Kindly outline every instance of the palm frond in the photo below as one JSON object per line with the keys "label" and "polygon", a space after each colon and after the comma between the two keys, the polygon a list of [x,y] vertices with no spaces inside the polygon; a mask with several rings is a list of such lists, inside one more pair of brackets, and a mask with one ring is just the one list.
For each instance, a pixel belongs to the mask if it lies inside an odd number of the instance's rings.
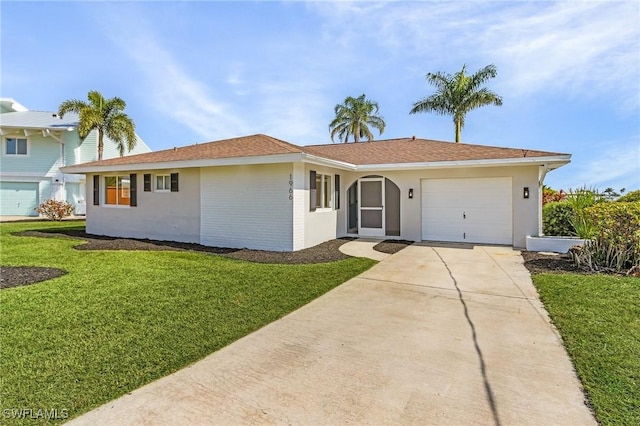
{"label": "palm frond", "polygon": [[488,80],[496,77],[497,73],[496,67],[492,64],[487,66],[470,76],[466,74],[466,63],[461,70],[452,75],[440,72],[427,74],[427,82],[435,88],[435,93],[414,103],[409,113],[414,114],[421,112],[430,112],[442,115],[451,115],[456,126],[456,142],[459,142],[459,130],[457,124],[460,123],[460,130],[464,125],[465,117],[468,112],[476,108],[487,105],[502,106],[502,97],[482,86]]}

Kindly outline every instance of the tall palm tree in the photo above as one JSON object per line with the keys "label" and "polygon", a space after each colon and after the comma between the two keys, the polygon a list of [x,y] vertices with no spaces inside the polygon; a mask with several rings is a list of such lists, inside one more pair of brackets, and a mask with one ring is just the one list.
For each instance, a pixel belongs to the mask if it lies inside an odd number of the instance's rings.
{"label": "tall palm tree", "polygon": [[127,107],[125,102],[117,97],[105,99],[99,91],[89,91],[88,96],[89,103],[74,99],[63,101],[59,106],[58,113],[61,119],[67,112],[74,112],[79,114],[78,133],[81,139],[85,139],[92,130],[98,130],[98,160],[102,160],[104,147],[103,142],[104,135],[116,143],[121,158],[124,154],[125,148],[131,151],[136,145],[137,141],[134,121],[122,111]]}
{"label": "tall palm tree", "polygon": [[347,143],[350,135],[354,137],[354,142],[359,142],[361,138],[365,138],[369,141],[373,140],[373,135],[369,127],[370,126],[376,129],[382,134],[386,125],[383,118],[378,115],[379,108],[377,102],[366,100],[365,93],[357,98],[347,97],[342,104],[337,104],[334,109],[335,117],[329,126],[332,142],[337,134],[340,141]]}
{"label": "tall palm tree", "polygon": [[428,73],[426,77],[428,82],[437,89],[435,93],[413,104],[410,114],[421,112],[434,112],[441,115],[452,115],[455,126],[455,142],[460,143],[461,131],[465,121],[465,117],[468,112],[479,107],[492,104],[498,106],[502,105],[502,98],[498,95],[481,85],[491,78],[495,78],[497,74],[496,67],[492,64],[483,68],[472,75],[466,75],[466,65],[462,66],[462,70],[452,75],[439,72],[435,73]]}

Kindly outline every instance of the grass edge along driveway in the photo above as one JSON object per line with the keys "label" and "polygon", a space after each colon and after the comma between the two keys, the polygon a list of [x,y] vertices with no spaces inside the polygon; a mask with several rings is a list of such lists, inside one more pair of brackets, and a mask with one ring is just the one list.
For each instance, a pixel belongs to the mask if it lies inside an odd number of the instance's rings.
{"label": "grass edge along driveway", "polygon": [[640,278],[603,275],[551,274],[537,274],[532,277],[547,311],[560,334],[585,390],[588,399],[599,422],[604,425],[640,425]]}
{"label": "grass edge along driveway", "polygon": [[[353,258],[330,263],[307,265],[283,265],[250,263],[209,254],[181,251],[82,251],[71,248],[82,241],[65,238],[14,237],[11,232],[46,228],[85,225],[81,223],[1,223],[1,263],[6,266],[39,266],[60,268],[69,271],[65,276],[32,285],[0,291],[0,383],[3,424],[31,423],[38,410],[57,410],[58,418],[54,422],[74,417],[190,364],[291,312],[371,267],[375,262],[369,259]],[[19,419],[4,412],[11,409],[33,410]]]}

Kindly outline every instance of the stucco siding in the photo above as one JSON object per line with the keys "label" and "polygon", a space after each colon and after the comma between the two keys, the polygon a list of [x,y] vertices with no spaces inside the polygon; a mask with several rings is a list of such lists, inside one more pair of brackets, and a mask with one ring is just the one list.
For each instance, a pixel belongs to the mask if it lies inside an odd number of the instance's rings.
{"label": "stucco siding", "polygon": [[[87,214],[87,232],[93,234],[120,237],[147,238],[151,239],[183,242],[200,243],[200,173],[198,169],[160,170],[137,172],[137,207],[122,206],[118,207],[104,205],[104,175],[101,175],[101,206],[93,206],[93,175],[87,175],[86,188]],[[157,174],[166,175],[177,172],[179,177],[179,192],[170,192],[144,191],[144,173],[150,173],[154,179]],[[151,185],[154,190],[156,185]]]}
{"label": "stucco siding", "polygon": [[[488,167],[403,171],[346,173],[342,171],[343,181],[342,196],[345,207],[347,202],[346,191],[358,178],[371,175],[383,176],[393,181],[400,188],[401,222],[400,238],[416,241],[421,241],[422,220],[421,215],[422,201],[420,196],[421,180],[430,179],[489,177],[512,177],[513,223],[513,247],[526,247],[526,235],[538,235],[539,209],[537,205],[539,195],[537,166],[521,166],[519,167]],[[347,209],[341,209],[338,214],[338,237],[346,236]],[[528,187],[530,192],[528,200],[523,198],[523,187]],[[413,188],[414,198],[408,199],[408,191]]]}
{"label": "stucco siding", "polygon": [[291,163],[285,164],[255,165],[201,168],[201,241],[203,245],[238,248],[248,247],[256,249],[283,251],[293,251],[293,200],[289,199],[290,180],[293,173],[293,167]]}

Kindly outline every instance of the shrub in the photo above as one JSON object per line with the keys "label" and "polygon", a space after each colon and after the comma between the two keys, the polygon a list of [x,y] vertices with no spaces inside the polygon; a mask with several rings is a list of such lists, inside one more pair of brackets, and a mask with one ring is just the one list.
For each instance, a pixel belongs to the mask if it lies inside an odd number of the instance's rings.
{"label": "shrub", "polygon": [[590,219],[595,229],[595,236],[581,248],[571,252],[574,262],[579,266],[584,265],[593,270],[604,270],[625,271],[640,265],[640,201],[636,202],[610,203],[599,203],[585,209],[585,213]]}
{"label": "shrub", "polygon": [[69,216],[74,212],[74,208],[71,204],[66,201],[59,201],[50,199],[40,204],[40,205],[36,210],[39,214],[43,215],[50,220],[60,221],[62,219]]}
{"label": "shrub", "polygon": [[573,209],[574,213],[573,217],[570,219],[570,223],[576,235],[581,238],[592,238],[595,234],[596,231],[592,221],[586,211],[588,208],[599,202],[605,201],[603,197],[597,194],[597,190],[594,188],[589,188],[585,186],[574,190],[570,189],[569,195],[566,199]]}
{"label": "shrub", "polygon": [[630,192],[623,196],[620,197],[615,201],[620,202],[636,202],[640,201],[640,190],[636,190]]}
{"label": "shrub", "polygon": [[562,236],[574,236],[575,234],[574,229],[571,223],[574,216],[574,209],[569,203],[565,201],[559,202],[551,202],[543,206],[543,232],[545,235]]}

